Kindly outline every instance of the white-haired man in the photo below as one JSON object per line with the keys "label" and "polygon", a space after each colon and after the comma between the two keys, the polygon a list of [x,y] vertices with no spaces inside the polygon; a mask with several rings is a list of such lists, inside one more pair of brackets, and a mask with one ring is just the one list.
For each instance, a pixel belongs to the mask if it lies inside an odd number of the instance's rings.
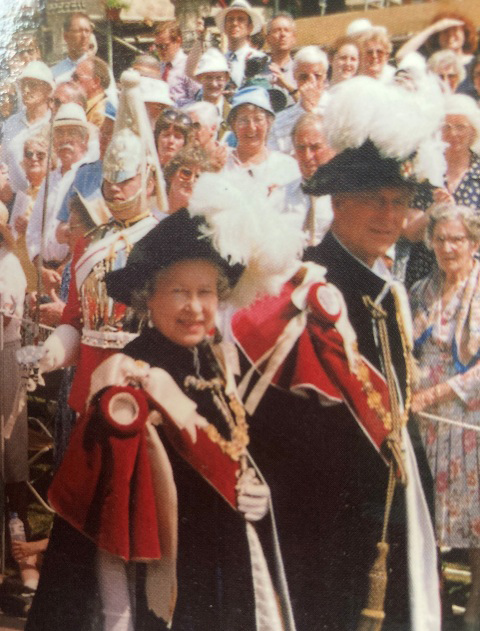
{"label": "white-haired man", "polygon": [[291,134],[293,127],[298,119],[306,112],[314,112],[322,115],[330,97],[324,90],[329,65],[326,53],[316,46],[307,46],[299,50],[294,58],[294,76],[297,86],[294,92],[298,102],[293,106],[279,113],[276,118],[271,128],[267,145],[272,149],[279,150],[286,153],[292,153],[293,149]]}
{"label": "white-haired man", "polygon": [[[379,86],[372,102],[373,79],[357,77],[339,84],[325,113],[325,129],[338,154],[317,170],[306,186],[308,194],[331,195],[334,220],[323,240],[305,252],[305,264],[277,297],[270,297],[248,311],[235,314],[232,329],[255,366],[278,387],[269,390],[264,409],[252,420],[250,448],[271,486],[279,535],[297,628],[340,631],[381,628],[385,631],[441,631],[441,617],[435,536],[428,503],[433,507],[433,484],[414,418],[409,420],[413,361],[409,304],[403,286],[393,281],[381,258],[400,236],[416,186],[432,176],[415,159],[415,154],[429,146],[442,121],[442,107],[425,109],[417,98],[397,87]],[[365,107],[372,113],[369,122],[362,116]],[[301,400],[298,391],[312,395]],[[254,403],[250,387],[248,398]]]}
{"label": "white-haired man", "polygon": [[[62,202],[73,180],[78,167],[88,159],[87,155],[89,138],[89,128],[84,110],[78,105],[73,102],[60,106],[53,123],[53,147],[60,163],[56,170],[48,174],[36,199],[26,233],[26,240],[28,252],[31,261],[36,264],[40,253],[42,258],[44,286],[47,292],[56,287],[61,280],[57,270],[68,255],[68,246],[59,242],[56,236],[56,231],[58,224],[57,215]],[[48,196],[45,203],[44,198],[48,189]]]}
{"label": "white-haired man", "polygon": [[314,245],[320,242],[327,231],[333,218],[333,214],[329,195],[318,197],[304,193],[304,186],[314,174],[319,166],[326,164],[335,154],[327,140],[323,124],[323,119],[320,115],[310,112],[303,115],[296,123],[292,131],[292,138],[294,149],[294,156],[297,160],[302,176],[286,186],[286,203],[284,212],[292,213],[296,215],[300,224],[308,234],[308,245]]}

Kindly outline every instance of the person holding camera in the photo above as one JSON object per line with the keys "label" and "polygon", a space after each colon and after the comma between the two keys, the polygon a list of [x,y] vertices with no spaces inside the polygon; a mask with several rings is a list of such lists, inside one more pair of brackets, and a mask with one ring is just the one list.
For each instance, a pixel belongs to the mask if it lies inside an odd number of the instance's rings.
{"label": "person holding camera", "polygon": [[285,103],[281,109],[295,104],[298,93],[296,80],[294,76],[294,62],[291,54],[296,42],[296,30],[294,18],[288,12],[281,12],[269,20],[266,26],[266,41],[270,54],[247,61],[247,69],[246,74],[252,76],[266,78],[274,89],[278,90],[285,96]]}

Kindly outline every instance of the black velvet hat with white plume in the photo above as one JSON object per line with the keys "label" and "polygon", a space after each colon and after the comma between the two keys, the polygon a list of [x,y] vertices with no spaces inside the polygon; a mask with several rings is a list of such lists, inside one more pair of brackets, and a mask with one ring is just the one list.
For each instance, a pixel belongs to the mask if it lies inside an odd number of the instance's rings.
{"label": "black velvet hat with white plume", "polygon": [[280,213],[270,204],[263,189],[257,189],[251,178],[233,174],[229,176],[204,172],[196,183],[188,208],[184,208],[165,218],[134,246],[124,268],[106,274],[107,293],[116,300],[131,305],[133,291],[139,288],[158,271],[166,268],[179,261],[200,259],[208,260],[217,265],[227,280],[231,289],[227,302],[239,306],[245,306],[261,295],[277,293],[285,281],[294,273],[303,248],[305,235],[292,217]]}
{"label": "black velvet hat with white plume", "polygon": [[445,167],[443,152],[444,147],[439,134],[444,114],[442,103],[427,98],[422,94],[408,91],[403,87],[393,83],[389,85],[367,77],[357,77],[339,84],[332,92],[332,97],[324,114],[324,125],[330,145],[337,151],[337,155],[325,165],[319,167],[304,189],[311,195],[322,195],[359,192],[391,187],[427,185],[442,186]]}

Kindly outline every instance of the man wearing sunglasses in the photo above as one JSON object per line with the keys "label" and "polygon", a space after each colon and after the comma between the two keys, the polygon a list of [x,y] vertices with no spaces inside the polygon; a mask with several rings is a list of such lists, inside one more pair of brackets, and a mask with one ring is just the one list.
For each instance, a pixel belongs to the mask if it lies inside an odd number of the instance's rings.
{"label": "man wearing sunglasses", "polygon": [[172,100],[179,106],[193,100],[200,87],[200,85],[191,78],[187,76],[185,66],[186,66],[187,56],[182,49],[182,35],[179,23],[175,20],[168,20],[170,21],[160,22],[155,31],[155,48],[162,66],[161,73],[161,79],[168,84]]}
{"label": "man wearing sunglasses", "polygon": [[[57,289],[56,285],[60,283],[60,275],[58,271],[68,255],[68,247],[64,244],[60,243],[56,234],[56,229],[58,225],[57,215],[62,202],[73,180],[78,168],[87,158],[89,135],[89,128],[84,110],[78,105],[73,103],[68,103],[60,107],[53,122],[53,147],[60,163],[44,183],[34,205],[31,217],[27,228],[26,239],[29,256],[35,265],[38,257],[42,256],[42,273],[46,291]],[[44,197],[47,193],[47,202],[44,210]],[[49,189],[45,189],[47,180]]]}

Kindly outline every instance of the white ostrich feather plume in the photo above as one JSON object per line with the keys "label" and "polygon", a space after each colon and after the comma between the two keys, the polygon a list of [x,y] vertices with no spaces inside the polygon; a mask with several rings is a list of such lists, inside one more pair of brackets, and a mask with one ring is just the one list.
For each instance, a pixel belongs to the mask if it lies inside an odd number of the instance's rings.
{"label": "white ostrich feather plume", "polygon": [[359,148],[368,138],[375,144],[383,156],[403,160],[413,153],[422,142],[432,137],[441,125],[443,113],[442,107],[425,99],[422,95],[406,91],[394,84],[388,85],[368,77],[357,77],[340,84],[336,89],[326,110],[324,120],[330,143],[338,152],[350,148]]}
{"label": "white ostrich feather plume", "polygon": [[257,186],[248,174],[234,172],[221,174],[207,173],[202,174],[195,186],[189,205],[190,216],[203,216],[208,226],[204,232],[221,256],[233,263],[242,263],[246,268],[240,280],[229,298],[229,302],[237,306],[247,305],[261,295],[277,293],[285,281],[294,273],[304,245],[305,235],[293,222],[289,215],[281,214],[273,207],[264,189]]}

